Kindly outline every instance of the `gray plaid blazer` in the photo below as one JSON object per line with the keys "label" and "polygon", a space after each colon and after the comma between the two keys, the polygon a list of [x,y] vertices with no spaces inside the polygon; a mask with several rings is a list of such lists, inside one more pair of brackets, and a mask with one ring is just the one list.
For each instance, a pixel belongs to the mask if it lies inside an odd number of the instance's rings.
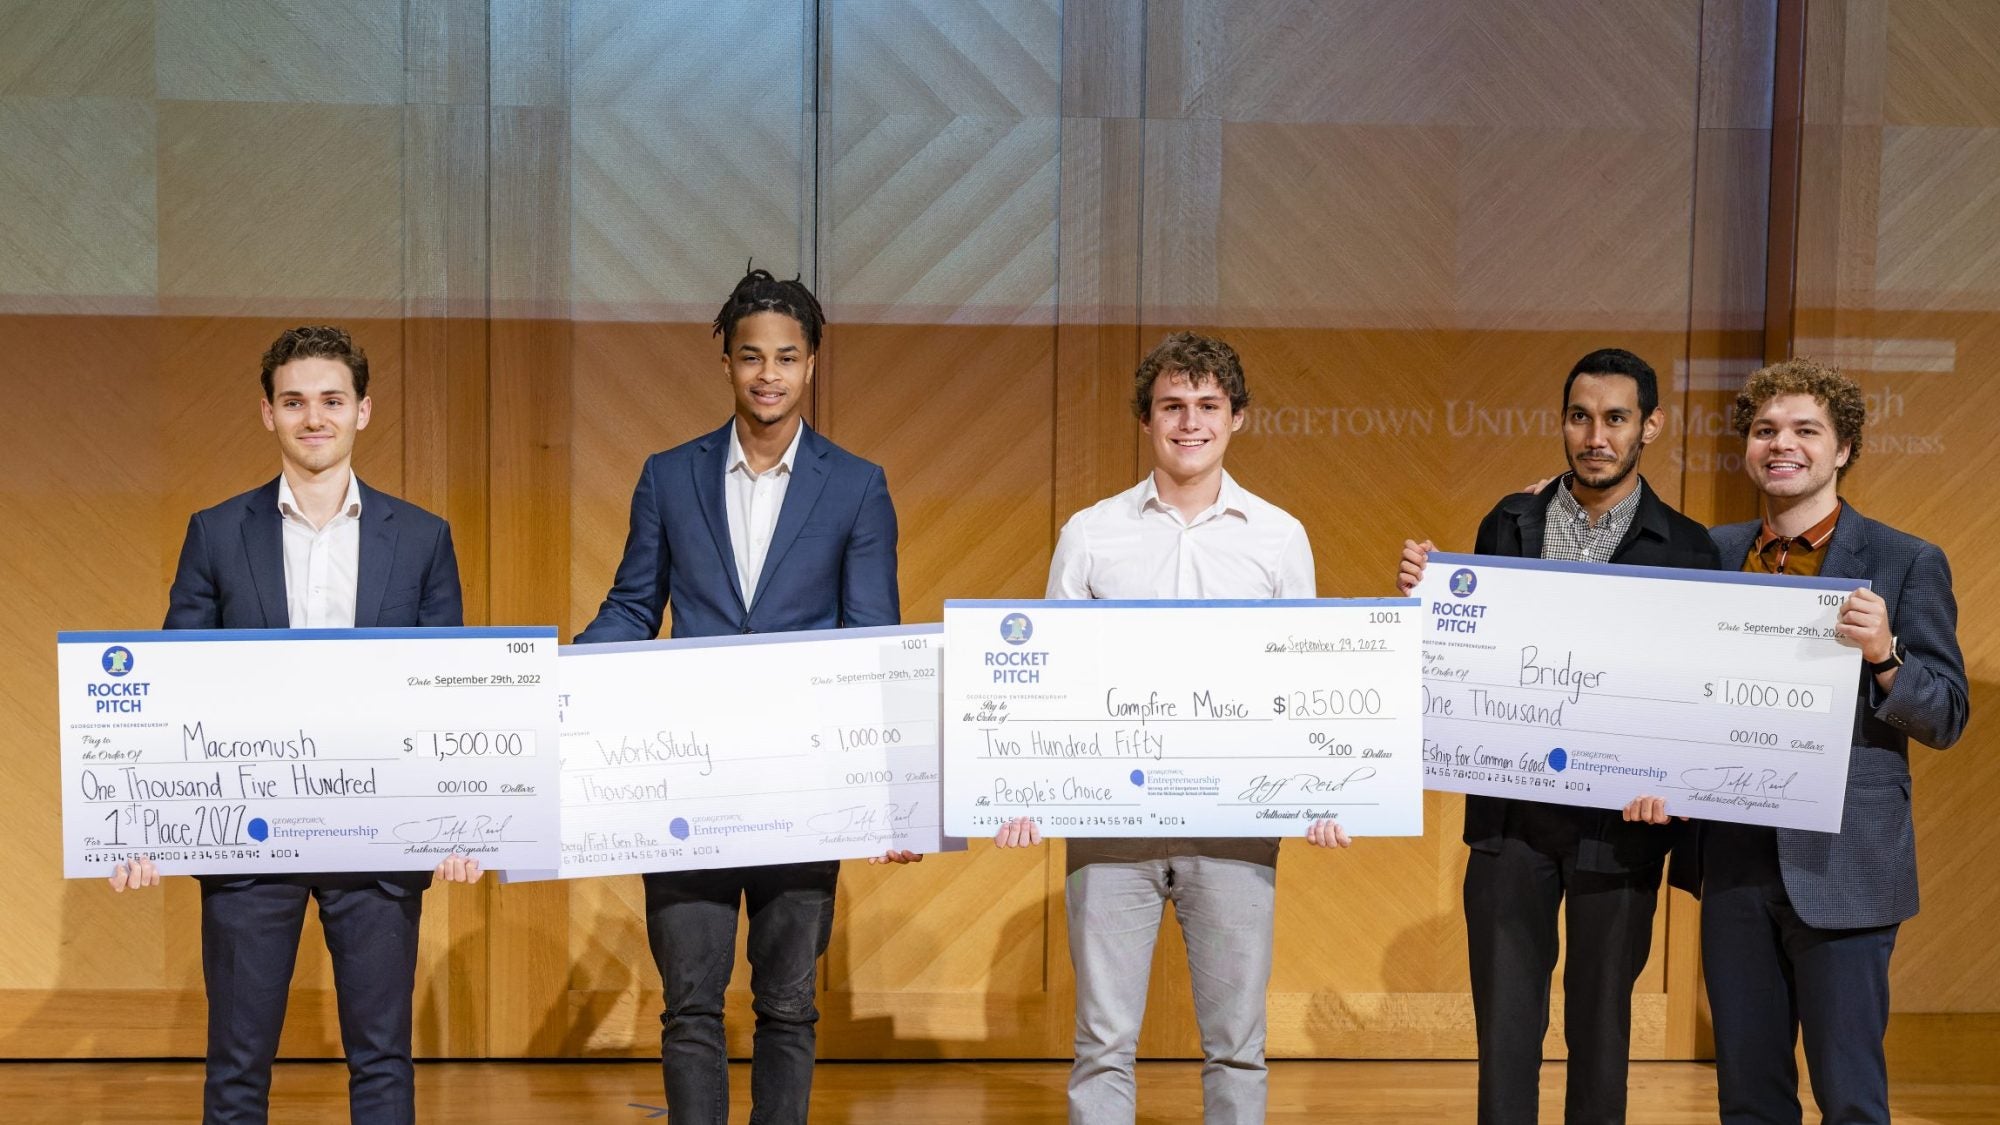
{"label": "gray plaid blazer", "polygon": [[[1947,559],[1940,547],[1869,519],[1845,502],[1822,568],[1822,576],[1866,578],[1886,603],[1892,628],[1907,652],[1892,691],[1884,693],[1865,669],[1857,703],[1842,828],[1837,834],[1777,829],[1778,856],[1786,890],[1801,920],[1819,929],[1875,927],[1897,923],[1917,914],[1919,904],[1908,753],[1910,740],[1944,750],[1960,738],[1969,717],[1968,681],[1956,633],[1956,606]],[[1710,532],[1726,568],[1741,569],[1762,525],[1752,521],[1715,528]]]}

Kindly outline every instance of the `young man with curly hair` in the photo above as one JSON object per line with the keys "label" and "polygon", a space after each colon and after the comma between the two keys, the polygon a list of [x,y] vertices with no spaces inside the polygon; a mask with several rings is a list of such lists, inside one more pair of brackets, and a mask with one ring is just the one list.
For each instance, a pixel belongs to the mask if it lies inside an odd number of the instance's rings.
{"label": "young man with curly hair", "polygon": [[[1762,495],[1763,518],[1712,530],[1725,566],[1752,572],[1846,577],[1870,581],[1847,598],[1837,619],[1840,637],[1860,649],[1862,668],[1841,831],[1833,833],[1700,822],[1698,849],[1677,850],[1672,881],[1701,895],[1703,957],[1715,1032],[1720,1120],[1726,1123],[1800,1122],[1795,1044],[1802,1032],[1812,1089],[1825,1122],[1889,1122],[1884,1040],[1889,1014],[1889,963],[1900,923],[1919,910],[1908,753],[1912,741],[1943,750],[1957,741],[1968,719],[1967,677],[1956,633],[1956,609],[1948,563],[1940,547],[1870,519],[1839,496],[1839,484],[1863,452],[1864,399],[1858,385],[1834,369],[1796,358],[1755,372],[1735,402],[1734,427],[1746,438],[1745,469]],[[1640,798],[1625,815],[1661,824],[1671,811],[1660,798]]]}
{"label": "young man with curly hair", "polygon": [[[1065,893],[1070,951],[1076,976],[1075,1057],[1067,1091],[1071,1125],[1130,1125],[1136,1114],[1135,1062],[1158,929],[1169,901],[1184,933],[1203,1054],[1204,1121],[1209,1125],[1248,1125],[1265,1120],[1265,995],[1272,964],[1277,838],[1070,840]],[[1169,336],[1142,360],[1135,377],[1134,407],[1152,454],[1153,469],[1140,483],[1075,514],[1063,527],[1051,561],[1047,599],[1267,599],[1316,597],[1314,566],[1305,528],[1289,514],[1242,488],[1222,467],[1231,436],[1242,427],[1250,395],[1239,356],[1225,341],[1184,331]],[[1039,844],[1040,828],[1031,817],[1005,824],[995,838],[999,847]],[[1346,847],[1350,841],[1342,826],[1329,819],[1311,824],[1306,837],[1315,846]]]}

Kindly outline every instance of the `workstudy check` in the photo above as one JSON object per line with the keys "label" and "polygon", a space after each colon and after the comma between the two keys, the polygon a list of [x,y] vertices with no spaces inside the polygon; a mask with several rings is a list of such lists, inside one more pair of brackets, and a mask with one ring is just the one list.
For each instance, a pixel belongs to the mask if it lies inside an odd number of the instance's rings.
{"label": "workstudy check", "polygon": [[562,846],[559,866],[545,870],[509,869],[508,882],[871,857],[890,851],[934,852],[963,847],[940,837],[938,742],[940,626],[919,624],[567,646],[560,659],[562,740]]}

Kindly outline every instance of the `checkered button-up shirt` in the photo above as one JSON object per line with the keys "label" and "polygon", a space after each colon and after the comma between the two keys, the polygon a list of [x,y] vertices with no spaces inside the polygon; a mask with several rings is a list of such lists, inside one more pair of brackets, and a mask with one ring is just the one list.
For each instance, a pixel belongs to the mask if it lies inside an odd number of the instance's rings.
{"label": "checkered button-up shirt", "polygon": [[1573,473],[1565,476],[1547,510],[1544,527],[1543,559],[1602,563],[1609,562],[1635,518],[1645,486],[1643,482],[1592,526],[1588,512],[1574,497],[1571,490]]}

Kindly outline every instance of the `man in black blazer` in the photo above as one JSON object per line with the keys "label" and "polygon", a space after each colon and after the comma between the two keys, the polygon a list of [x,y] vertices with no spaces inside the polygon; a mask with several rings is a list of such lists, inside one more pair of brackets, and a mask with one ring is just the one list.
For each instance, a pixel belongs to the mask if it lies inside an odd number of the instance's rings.
{"label": "man in black blazer", "polygon": [[[1663,862],[1675,839],[1671,827],[1625,822],[1618,812],[1515,799],[1467,795],[1463,839],[1471,849],[1463,890],[1479,1056],[1479,1122],[1531,1125],[1537,1120],[1542,1043],[1548,1024],[1551,977],[1563,946],[1557,935],[1557,916],[1566,902],[1565,1030],[1569,1053],[1565,1121],[1570,1124],[1623,1122],[1625,1116],[1632,987],[1647,960]],[[1571,369],[1564,391],[1563,435],[1570,472],[1536,491],[1503,498],[1480,524],[1475,549],[1480,554],[1702,569],[1717,568],[1717,551],[1703,527],[1664,504],[1637,472],[1641,454],[1664,426],[1654,370],[1629,350],[1605,349],[1586,355]],[[1406,542],[1398,583],[1406,593],[1420,581],[1431,543]],[[1592,607],[1614,619],[1616,607]]]}
{"label": "man in black blazer", "polygon": [[[190,518],[164,628],[454,627],[462,624],[460,583],[448,524],[422,509],[362,484],[351,470],[354,441],[370,416],[367,359],[343,329],[305,326],[284,332],[262,358],[262,420],[278,439],[282,473],[266,485],[199,512]],[[316,898],[333,966],[342,1041],[350,1073],[350,1113],[355,1123],[405,1123],[415,1121],[411,1028],[421,897],[433,873],[401,873],[202,877],[202,949],[209,1014],[203,1121],[210,1123],[263,1122],[307,901]],[[157,870],[144,859],[114,869],[114,890],[157,884]],[[433,874],[468,883],[480,877],[477,860],[452,855]]]}
{"label": "man in black blazer", "polygon": [[[1746,439],[1745,470],[1762,495],[1763,518],[1713,530],[1724,565],[1750,571],[1867,579],[1840,608],[1838,633],[1859,648],[1863,662],[1841,828],[1837,834],[1696,821],[1699,846],[1677,852],[1672,881],[1701,895],[1703,960],[1716,1040],[1720,1119],[1727,1124],[1800,1122],[1795,1046],[1802,1030],[1813,1093],[1826,1122],[1867,1123],[1890,1121],[1883,1042],[1889,1015],[1889,963],[1900,923],[1919,910],[1908,754],[1911,740],[1943,750],[1957,741],[1969,717],[1968,683],[1956,632],[1956,610],[1948,562],[1939,547],[1868,518],[1838,496],[1839,481],[1860,456],[1866,403],[1858,386],[1835,370],[1793,359],[1755,372],[1736,400],[1733,422]],[[1662,824],[1670,811],[1660,798],[1642,798],[1627,816]]]}

